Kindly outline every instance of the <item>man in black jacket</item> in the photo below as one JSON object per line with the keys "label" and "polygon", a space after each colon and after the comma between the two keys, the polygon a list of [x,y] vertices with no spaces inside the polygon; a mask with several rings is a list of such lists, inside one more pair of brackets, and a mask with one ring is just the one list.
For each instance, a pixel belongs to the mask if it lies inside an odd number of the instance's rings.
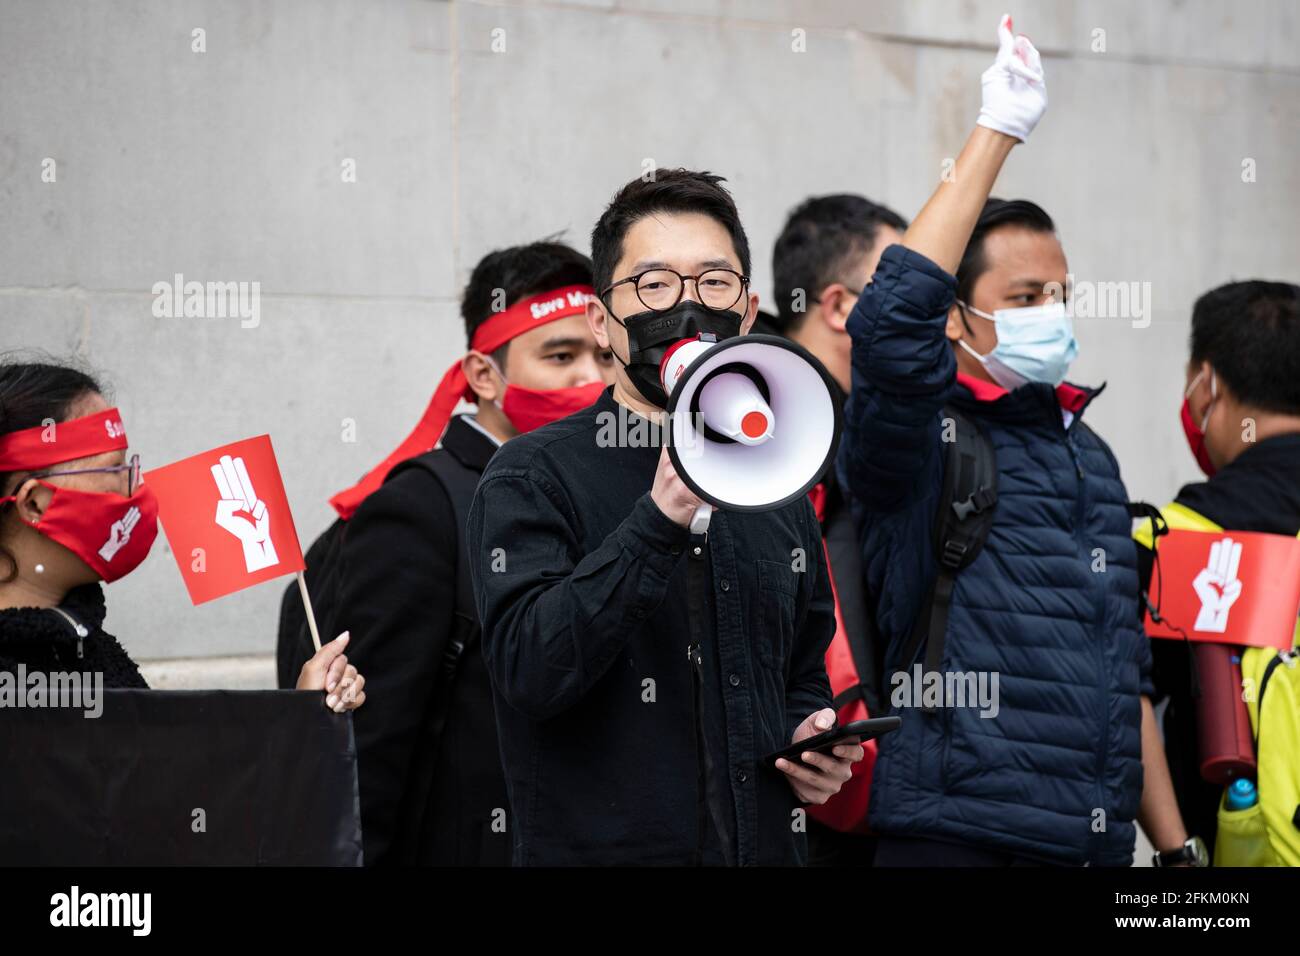
{"label": "man in black jacket", "polygon": [[[488,680],[478,648],[478,628],[464,566],[463,522],[479,475],[502,443],[556,416],[590,403],[602,389],[611,361],[607,349],[597,345],[583,315],[591,280],[590,260],[561,243],[541,242],[494,252],[477,264],[465,291],[461,309],[471,350],[448,374],[414,435],[365,481],[332,499],[344,518],[338,609],[332,628],[350,630],[352,660],[368,677],[369,704],[355,719],[365,860],[366,864],[507,865],[510,857],[507,804]],[[478,415],[451,418],[438,450],[421,454],[439,434],[456,399],[473,394]],[[458,657],[453,680],[446,677],[447,661]]]}
{"label": "man in black jacket", "polygon": [[823,656],[834,627],[831,593],[815,516],[806,497],[770,513],[717,512],[705,536],[691,536],[687,526],[700,501],[686,488],[660,444],[657,420],[665,401],[657,370],[667,345],[705,330],[726,337],[747,332],[756,318],[757,296],[748,292],[749,249],[733,200],[712,174],[661,169],[622,188],[592,231],[597,298],[587,305],[597,342],[610,347],[617,362],[615,384],[593,407],[511,443],[493,458],[476,493],[469,524],[470,559],[510,796],[515,864],[787,864],[804,862],[804,803],[822,803],[840,787],[863,748],[844,744],[828,755],[805,755],[806,764],[763,765],[762,756],[829,727],[834,720]]}

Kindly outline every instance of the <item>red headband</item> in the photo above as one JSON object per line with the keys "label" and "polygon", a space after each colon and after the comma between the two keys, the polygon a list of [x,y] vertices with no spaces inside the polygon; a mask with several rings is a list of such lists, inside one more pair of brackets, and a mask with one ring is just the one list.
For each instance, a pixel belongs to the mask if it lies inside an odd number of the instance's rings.
{"label": "red headband", "polygon": [[39,470],[55,464],[127,448],[128,442],[118,409],[110,408],[103,411],[68,421],[36,426],[0,436],[0,473]]}
{"label": "red headband", "polygon": [[[434,448],[460,399],[472,400],[475,393],[469,388],[459,360],[447,370],[414,430],[387,458],[364,476],[359,483],[331,497],[330,503],[344,520],[349,519],[367,496],[381,486],[389,471],[400,462]],[[585,311],[588,298],[594,295],[594,288],[587,285],[570,285],[522,300],[486,320],[474,331],[469,348],[482,353],[492,353],[514,338],[541,325]]]}

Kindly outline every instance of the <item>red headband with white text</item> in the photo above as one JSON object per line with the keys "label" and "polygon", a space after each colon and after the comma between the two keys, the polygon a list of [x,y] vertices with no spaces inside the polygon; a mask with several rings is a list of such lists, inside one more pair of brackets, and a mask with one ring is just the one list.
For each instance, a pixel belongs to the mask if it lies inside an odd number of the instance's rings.
{"label": "red headband with white text", "polygon": [[100,412],[63,422],[54,422],[0,435],[0,473],[41,470],[51,465],[128,448],[128,442],[118,409],[110,408]]}
{"label": "red headband with white text", "polygon": [[[438,442],[456,406],[461,399],[472,400],[474,395],[464,376],[460,359],[447,370],[414,430],[387,458],[364,476],[359,483],[331,497],[330,502],[342,519],[349,519],[368,495],[380,487],[390,470],[400,462],[432,449]],[[484,321],[474,332],[470,344],[471,350],[490,354],[514,338],[539,326],[559,319],[585,312],[588,297],[594,295],[594,288],[586,285],[570,285],[522,300]]]}

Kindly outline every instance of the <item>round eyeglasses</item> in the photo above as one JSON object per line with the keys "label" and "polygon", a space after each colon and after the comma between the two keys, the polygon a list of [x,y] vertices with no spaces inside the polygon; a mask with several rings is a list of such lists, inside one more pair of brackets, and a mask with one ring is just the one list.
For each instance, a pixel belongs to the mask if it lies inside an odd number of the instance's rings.
{"label": "round eyeglasses", "polygon": [[659,268],[646,271],[614,282],[601,293],[602,298],[622,284],[634,283],[638,299],[649,310],[658,312],[670,310],[681,300],[687,279],[695,283],[697,296],[702,304],[708,308],[721,311],[729,310],[741,299],[751,278],[732,270],[723,268],[710,269],[694,276],[681,274],[671,269]]}

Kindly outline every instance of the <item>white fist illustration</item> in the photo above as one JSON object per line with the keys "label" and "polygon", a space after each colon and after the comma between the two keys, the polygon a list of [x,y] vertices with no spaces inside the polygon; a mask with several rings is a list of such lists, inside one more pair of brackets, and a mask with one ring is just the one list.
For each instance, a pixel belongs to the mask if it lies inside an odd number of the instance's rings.
{"label": "white fist illustration", "polygon": [[99,555],[105,562],[111,562],[120,548],[127,543],[134,527],[142,516],[138,507],[132,506],[123,517],[112,524],[109,537],[99,551]]}
{"label": "white fist illustration", "polygon": [[270,515],[264,503],[257,497],[243,459],[224,455],[211,470],[221,498],[217,505],[215,520],[219,526],[239,538],[243,547],[246,569],[250,573],[267,568],[279,563],[270,532]]}
{"label": "white fist illustration", "polygon": [[1194,625],[1195,631],[1223,633],[1227,628],[1229,610],[1242,593],[1242,583],[1237,577],[1242,551],[1242,543],[1233,541],[1229,536],[1211,545],[1207,567],[1199,571],[1192,585],[1203,604]]}

